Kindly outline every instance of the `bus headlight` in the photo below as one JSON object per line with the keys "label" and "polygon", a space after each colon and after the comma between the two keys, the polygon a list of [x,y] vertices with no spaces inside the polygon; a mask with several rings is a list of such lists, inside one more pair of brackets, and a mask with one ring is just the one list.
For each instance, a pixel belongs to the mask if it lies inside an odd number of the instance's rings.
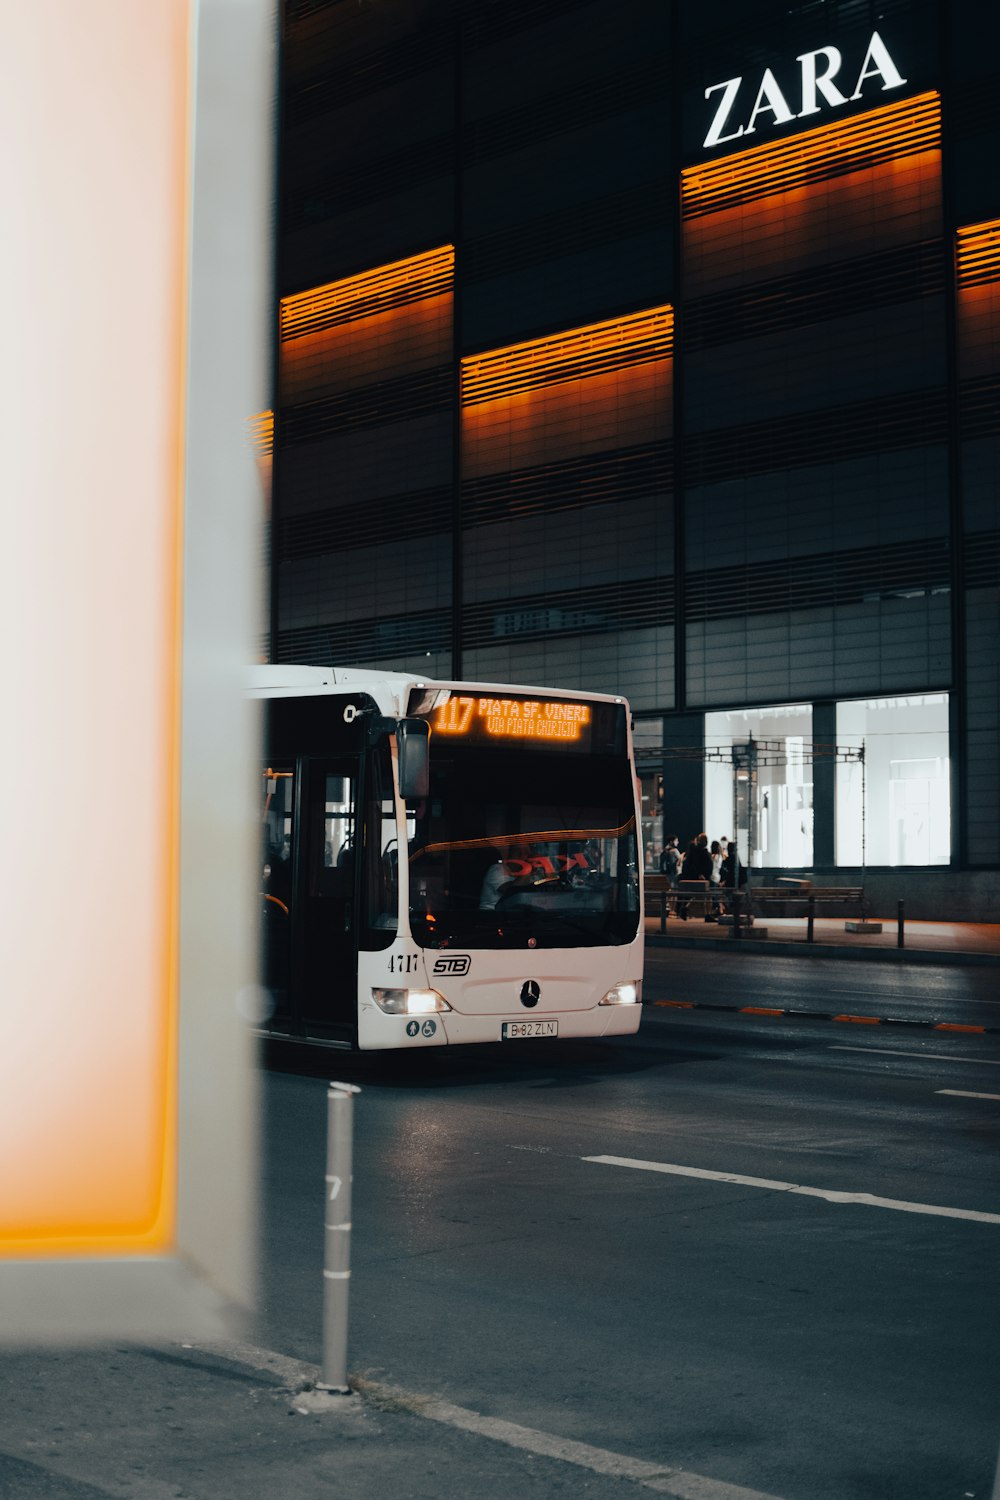
{"label": "bus headlight", "polygon": [[637,1003],[639,998],[639,986],[633,982],[620,982],[607,992],[598,1004],[605,1005],[624,1005]]}
{"label": "bus headlight", "polygon": [[444,997],[434,989],[413,990],[402,988],[379,988],[373,987],[371,991],[373,1000],[384,1013],[392,1015],[424,1015],[436,1012],[447,1011],[451,1009]]}

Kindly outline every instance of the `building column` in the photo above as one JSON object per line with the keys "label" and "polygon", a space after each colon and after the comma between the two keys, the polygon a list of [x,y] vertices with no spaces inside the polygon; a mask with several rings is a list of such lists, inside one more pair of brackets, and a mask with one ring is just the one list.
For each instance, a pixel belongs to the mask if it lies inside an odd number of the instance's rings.
{"label": "building column", "polygon": [[813,703],[813,866],[817,869],[833,867],[835,862],[836,764],[836,703],[831,701]]}
{"label": "building column", "polygon": [[665,837],[677,833],[682,849],[704,826],[705,811],[704,806],[705,766],[703,753],[704,739],[704,714],[699,712],[676,715],[666,715],[664,719],[664,761],[663,824]]}

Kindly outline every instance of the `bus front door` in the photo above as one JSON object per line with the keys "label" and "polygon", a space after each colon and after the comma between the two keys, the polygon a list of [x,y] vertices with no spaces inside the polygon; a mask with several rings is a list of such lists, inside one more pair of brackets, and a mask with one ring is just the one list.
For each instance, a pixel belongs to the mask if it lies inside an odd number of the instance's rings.
{"label": "bus front door", "polygon": [[307,1032],[338,1032],[357,1023],[357,955],[356,922],[359,885],[356,852],[358,793],[360,758],[345,756],[304,762],[300,814],[303,823],[302,858],[297,873],[301,886],[296,903],[301,917],[295,934],[294,985],[298,1000],[298,1018]]}

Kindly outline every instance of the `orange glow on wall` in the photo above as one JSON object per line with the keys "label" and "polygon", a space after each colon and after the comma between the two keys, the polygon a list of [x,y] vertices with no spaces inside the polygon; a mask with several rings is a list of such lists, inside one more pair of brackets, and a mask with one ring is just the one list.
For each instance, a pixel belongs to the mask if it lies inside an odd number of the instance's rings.
{"label": "orange glow on wall", "polygon": [[1000,219],[958,228],[956,235],[957,308],[959,372],[963,382],[995,377],[1000,361]]}
{"label": "orange glow on wall", "polygon": [[545,386],[578,380],[667,358],[673,349],[673,308],[667,305],[620,318],[467,357],[461,361],[461,396],[463,407],[504,399]]}
{"label": "orange glow on wall", "polygon": [[274,413],[270,409],[258,413],[247,419],[250,443],[255,455],[263,493],[269,507],[271,499],[273,471]]}
{"label": "orange glow on wall", "polygon": [[941,127],[940,95],[934,90],[920,95],[829,124],[804,133],[684,169],[681,174],[682,213],[685,218],[705,214],[758,197],[805,187],[828,177],[902,157],[939,148]]}
{"label": "orange glow on wall", "polygon": [[521,392],[507,398],[465,406],[462,410],[462,452],[463,478],[470,479],[490,473],[513,471],[536,464],[556,463],[568,458],[659,440],[669,431],[672,402],[673,359],[664,359]]}
{"label": "orange glow on wall", "polygon": [[994,220],[958,229],[956,235],[956,259],[958,284],[962,288],[1000,280],[1000,220]]}
{"label": "orange glow on wall", "polygon": [[454,277],[454,247],[448,245],[382,266],[282,299],[280,305],[280,336],[282,343],[301,338],[311,333],[451,291]]}
{"label": "orange glow on wall", "polygon": [[315,330],[280,345],[280,402],[283,407],[339,391],[351,390],[449,363],[453,352],[452,295],[450,291]]}
{"label": "orange glow on wall", "polygon": [[267,409],[247,419],[251,443],[259,460],[269,458],[273,451],[274,421],[274,412]]}
{"label": "orange glow on wall", "polygon": [[357,389],[449,363],[453,352],[453,294],[454,252],[450,245],[426,253],[373,269],[281,301],[280,396],[282,408],[337,392]]}

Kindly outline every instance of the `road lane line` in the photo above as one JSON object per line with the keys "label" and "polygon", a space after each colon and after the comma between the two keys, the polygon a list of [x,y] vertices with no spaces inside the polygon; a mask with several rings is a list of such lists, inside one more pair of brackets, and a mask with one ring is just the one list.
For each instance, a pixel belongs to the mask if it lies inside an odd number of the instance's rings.
{"label": "road lane line", "polygon": [[1000,1066],[1000,1060],[957,1056],[953,1054],[938,1054],[872,1046],[861,1047],[848,1044],[828,1044],[828,1050],[846,1050],[863,1053],[876,1053],[907,1058],[931,1059],[959,1063],[965,1063],[980,1066]]}
{"label": "road lane line", "polygon": [[904,1212],[975,1221],[1000,1225],[1000,1214],[996,1214],[892,1199],[869,1194],[820,1189],[787,1182],[663,1163],[606,1155],[582,1157],[583,1161],[680,1176],[819,1198],[835,1204],[871,1206]]}
{"label": "road lane line", "polygon": [[938,1094],[969,1098],[1000,1101],[1000,1094],[973,1092],[960,1090],[946,1089],[941,1089],[934,1091]]}

